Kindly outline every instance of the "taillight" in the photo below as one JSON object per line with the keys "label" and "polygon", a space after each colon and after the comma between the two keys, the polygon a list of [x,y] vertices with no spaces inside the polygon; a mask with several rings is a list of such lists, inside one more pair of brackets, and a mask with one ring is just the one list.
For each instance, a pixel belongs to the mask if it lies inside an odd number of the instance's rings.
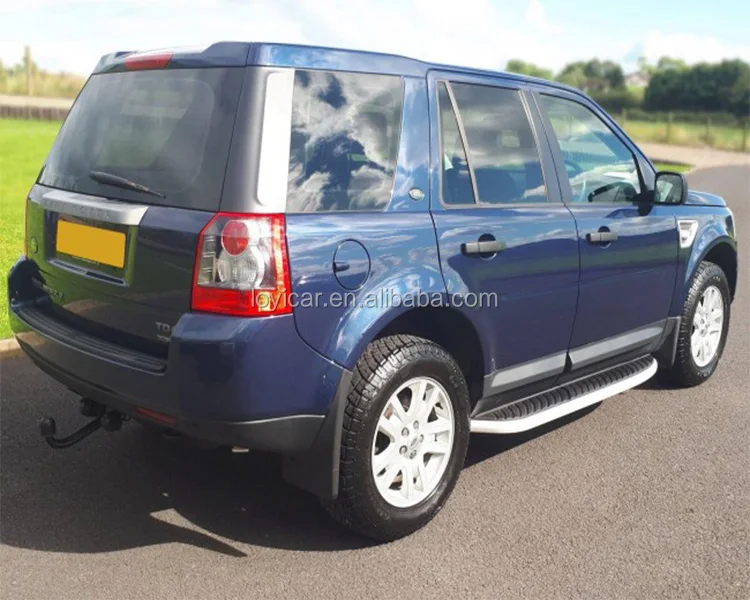
{"label": "taillight", "polygon": [[283,314],[293,312],[290,301],[291,287],[290,273],[287,253],[284,215],[257,215],[218,213],[206,226],[200,235],[192,293],[192,310],[240,316],[261,316]]}
{"label": "taillight", "polygon": [[173,56],[172,52],[151,52],[131,55],[126,57],[124,61],[125,65],[128,70],[136,70],[157,69],[166,68],[171,61]]}

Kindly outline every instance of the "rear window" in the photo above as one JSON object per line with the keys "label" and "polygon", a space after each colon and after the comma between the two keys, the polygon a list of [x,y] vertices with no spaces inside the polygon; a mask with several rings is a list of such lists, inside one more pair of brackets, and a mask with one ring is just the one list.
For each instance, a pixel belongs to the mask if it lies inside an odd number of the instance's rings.
{"label": "rear window", "polygon": [[[64,124],[39,178],[39,183],[51,187],[131,201],[214,211],[218,210],[235,116],[239,100],[244,68],[205,68],[137,71],[94,75],[85,86]],[[97,182],[90,177],[91,171],[99,171],[129,180],[162,194],[164,198]]]}
{"label": "rear window", "polygon": [[287,208],[287,212],[307,212],[361,210],[382,210],[389,202],[392,192],[401,124],[403,90],[401,77],[298,70],[295,74]]}

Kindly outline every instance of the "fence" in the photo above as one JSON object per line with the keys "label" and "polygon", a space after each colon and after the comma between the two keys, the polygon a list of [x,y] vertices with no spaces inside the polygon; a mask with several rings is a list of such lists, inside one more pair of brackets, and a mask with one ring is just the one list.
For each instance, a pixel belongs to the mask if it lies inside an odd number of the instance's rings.
{"label": "fence", "polygon": [[750,120],[732,117],[722,114],[713,115],[709,113],[698,114],[694,113],[651,113],[639,110],[623,110],[618,120],[623,128],[636,140],[679,145],[706,146],[728,150],[743,151],[750,151]]}
{"label": "fence", "polygon": [[32,119],[43,120],[61,120],[65,118],[74,100],[68,99],[46,98],[24,96],[0,95],[0,118]]}

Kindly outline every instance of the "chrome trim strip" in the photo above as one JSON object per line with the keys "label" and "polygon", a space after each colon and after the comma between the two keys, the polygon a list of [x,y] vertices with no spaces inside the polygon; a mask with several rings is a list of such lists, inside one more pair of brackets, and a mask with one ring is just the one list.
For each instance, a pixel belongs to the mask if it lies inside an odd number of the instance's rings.
{"label": "chrome trim strip", "polygon": [[149,206],[125,202],[60,190],[53,190],[46,193],[36,202],[47,210],[73,216],[95,220],[117,225],[134,226],[139,225]]}
{"label": "chrome trim strip", "polygon": [[512,434],[530,430],[578,411],[635,387],[651,378],[656,372],[658,368],[656,360],[652,359],[651,365],[643,371],[605,388],[589,393],[567,402],[533,414],[526,417],[508,420],[471,420],[470,429],[472,433]]}
{"label": "chrome trim strip", "polygon": [[599,341],[590,343],[570,350],[569,355],[573,369],[585,366],[594,362],[612,357],[661,338],[667,321],[663,320],[656,323]]}
{"label": "chrome trim strip", "polygon": [[550,355],[507,368],[496,371],[484,378],[484,397],[546,377],[558,374],[564,370],[566,358],[566,350],[558,353]]}
{"label": "chrome trim strip", "polygon": [[290,152],[295,71],[293,68],[267,74],[259,162],[258,166],[257,199],[263,206],[278,212],[284,212],[286,207]]}

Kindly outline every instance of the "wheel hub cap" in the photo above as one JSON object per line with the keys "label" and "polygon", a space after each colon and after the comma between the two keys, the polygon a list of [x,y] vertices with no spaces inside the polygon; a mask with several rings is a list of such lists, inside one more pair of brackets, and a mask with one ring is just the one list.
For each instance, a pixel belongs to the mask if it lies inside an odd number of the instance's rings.
{"label": "wheel hub cap", "polygon": [[703,292],[696,307],[692,325],[691,338],[691,354],[696,365],[701,368],[709,364],[717,354],[721,340],[724,322],[724,304],[721,292],[716,286],[709,286]]}
{"label": "wheel hub cap", "polygon": [[454,413],[448,394],[439,382],[429,377],[417,377],[406,382],[389,398],[379,418],[371,454],[372,472],[378,492],[389,504],[402,508],[413,506],[427,498],[438,486],[447,467],[452,450],[454,435]]}

